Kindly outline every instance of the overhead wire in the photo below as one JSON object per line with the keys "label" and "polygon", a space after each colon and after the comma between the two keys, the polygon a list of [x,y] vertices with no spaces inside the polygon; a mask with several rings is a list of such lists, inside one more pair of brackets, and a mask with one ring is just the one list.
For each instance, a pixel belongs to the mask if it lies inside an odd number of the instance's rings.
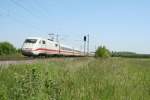
{"label": "overhead wire", "polygon": [[[39,20],[39,16],[36,16],[30,9],[25,7],[24,5],[19,2],[15,0],[8,0],[11,2],[15,5],[23,9],[29,14],[33,17]],[[38,30],[40,29],[38,28],[37,28]],[[32,26],[34,26],[33,24]],[[31,24],[30,25],[31,27]]]}
{"label": "overhead wire", "polygon": [[43,7],[41,5],[39,1],[40,0],[34,0],[34,4],[41,10],[42,10],[43,13],[47,16],[49,16],[47,9],[46,9]]}
{"label": "overhead wire", "polygon": [[8,0],[11,2],[15,5],[23,9],[27,12],[29,12],[27,13],[34,17],[38,18],[38,16],[36,16],[36,15],[31,12],[33,11],[31,11],[23,5],[20,3],[14,0]]}
{"label": "overhead wire", "polygon": [[[31,10],[25,6],[23,5],[25,4],[23,4],[17,0],[7,0],[9,1],[16,6],[19,7],[28,13],[28,14],[37,19],[39,19],[39,16],[38,16],[31,11],[33,10]],[[44,13],[46,13],[43,15],[48,16],[49,16],[47,9],[46,9],[40,5],[40,1],[37,1],[35,0],[34,4],[36,4],[39,9]],[[14,16],[10,15],[7,16],[11,19],[12,19],[18,23],[23,24],[23,25],[27,26],[27,25],[25,25],[27,23],[20,20],[17,20],[19,19]],[[29,25],[28,26],[34,27],[34,29],[35,29],[39,30],[40,29],[36,27],[36,29],[35,26],[36,25],[31,24]]]}
{"label": "overhead wire", "polygon": [[4,11],[1,7],[0,10],[1,8],[0,12],[0,16],[5,16],[3,15],[7,16],[10,14],[6,13],[8,14],[4,14]]}
{"label": "overhead wire", "polygon": [[29,27],[35,29],[33,30],[38,30],[40,29],[31,24],[28,24],[24,22],[13,16],[9,13],[7,13],[8,11],[6,9],[0,8],[2,12],[3,12],[5,13],[0,15],[5,16],[6,16],[10,19],[17,23],[21,24],[25,26],[29,26],[27,27],[31,26]]}

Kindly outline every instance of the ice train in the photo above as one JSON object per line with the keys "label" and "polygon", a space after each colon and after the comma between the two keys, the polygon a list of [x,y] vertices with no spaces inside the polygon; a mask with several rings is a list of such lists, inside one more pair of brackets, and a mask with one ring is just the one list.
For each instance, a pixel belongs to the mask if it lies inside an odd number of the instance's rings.
{"label": "ice train", "polygon": [[28,37],[24,42],[21,49],[23,55],[26,56],[33,56],[48,55],[56,55],[71,56],[84,56],[84,53],[82,51],[75,49],[72,47],[65,45],[62,44],[58,42],[48,39],[37,37]]}

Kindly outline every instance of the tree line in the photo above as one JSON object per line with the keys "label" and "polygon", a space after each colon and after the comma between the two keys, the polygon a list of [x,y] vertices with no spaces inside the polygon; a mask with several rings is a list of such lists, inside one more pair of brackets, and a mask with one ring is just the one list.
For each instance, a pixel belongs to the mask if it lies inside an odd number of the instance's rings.
{"label": "tree line", "polygon": [[12,46],[14,45],[8,42],[0,42],[0,56],[13,55],[17,54],[21,52],[21,50],[16,48],[17,47]]}
{"label": "tree line", "polygon": [[112,52],[108,50],[105,46],[101,46],[99,47],[98,47],[95,53],[95,57],[101,57],[105,58],[112,57],[120,57],[133,58],[150,58],[150,54],[138,54],[134,52],[127,52],[129,51],[123,52],[113,52],[112,50]]}

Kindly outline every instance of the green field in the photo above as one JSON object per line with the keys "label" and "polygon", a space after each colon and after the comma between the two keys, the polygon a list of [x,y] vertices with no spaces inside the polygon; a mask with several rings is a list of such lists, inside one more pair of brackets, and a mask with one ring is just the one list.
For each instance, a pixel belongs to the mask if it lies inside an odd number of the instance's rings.
{"label": "green field", "polygon": [[0,100],[150,100],[150,59],[140,59],[118,58],[98,59],[90,58],[78,58],[74,59],[66,59],[58,61],[57,60],[52,62],[48,61],[39,61],[37,64],[19,65],[2,66],[0,69]]}

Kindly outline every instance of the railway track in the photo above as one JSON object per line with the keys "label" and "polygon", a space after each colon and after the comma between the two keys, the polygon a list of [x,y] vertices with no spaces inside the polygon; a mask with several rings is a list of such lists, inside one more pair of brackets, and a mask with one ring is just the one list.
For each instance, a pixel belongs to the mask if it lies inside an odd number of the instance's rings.
{"label": "railway track", "polygon": [[17,61],[22,60],[32,60],[34,58],[24,57],[0,57],[0,61],[10,61],[19,60]]}
{"label": "railway track", "polygon": [[19,58],[21,57],[17,58],[16,57],[14,58],[1,58],[0,61],[0,66],[2,66],[7,65],[5,66],[9,65],[20,64],[29,64],[33,63],[38,59],[29,58],[23,57]]}
{"label": "railway track", "polygon": [[6,66],[7,65],[8,67],[8,65],[21,64],[30,64],[36,62],[32,60],[7,60],[9,61],[5,60],[6,61],[2,60],[4,61],[0,61],[0,65],[1,67],[5,65]]}
{"label": "railway track", "polygon": [[61,62],[65,60],[70,60],[82,58],[84,57],[57,57],[43,58],[30,58],[26,57],[24,58],[16,58],[12,59],[14,58],[8,59],[0,59],[0,66],[5,66],[19,64],[31,64],[41,62],[49,62],[50,61]]}

